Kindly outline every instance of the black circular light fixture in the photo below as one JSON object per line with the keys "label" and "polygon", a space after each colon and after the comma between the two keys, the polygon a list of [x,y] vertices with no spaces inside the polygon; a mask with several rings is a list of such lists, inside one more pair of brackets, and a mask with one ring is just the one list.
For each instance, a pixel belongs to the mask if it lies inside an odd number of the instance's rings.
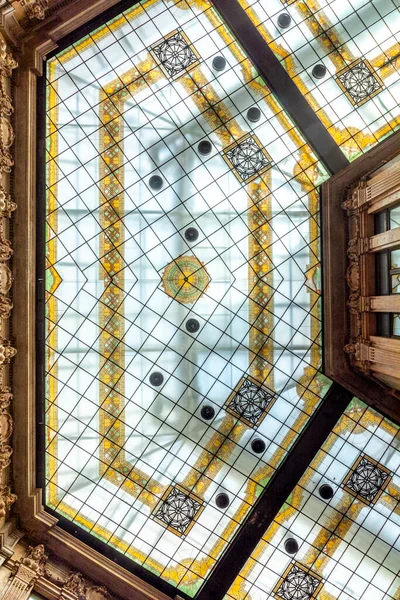
{"label": "black circular light fixture", "polygon": [[206,140],[201,140],[198,145],[198,151],[200,154],[205,156],[206,155],[210,154],[212,150],[212,145],[210,141]]}
{"label": "black circular light fixture", "polygon": [[151,384],[152,385],[157,387],[163,384],[164,378],[163,374],[160,372],[154,371],[156,372],[151,373],[149,380]]}
{"label": "black circular light fixture", "polygon": [[198,239],[199,235],[199,233],[197,229],[193,227],[188,227],[190,228],[186,229],[184,235],[186,240],[192,242],[196,241]]}
{"label": "black circular light fixture", "polygon": [[201,410],[201,417],[205,420],[212,420],[215,415],[215,410],[212,406],[208,405],[204,405]]}
{"label": "black circular light fixture", "polygon": [[229,506],[230,502],[230,500],[228,494],[224,492],[218,493],[215,499],[216,506],[221,509],[225,509]]}
{"label": "black circular light fixture", "polygon": [[212,66],[215,71],[222,71],[225,69],[226,65],[226,60],[223,56],[219,55],[214,57],[212,62]]}
{"label": "black circular light fixture", "polygon": [[328,500],[332,498],[334,494],[334,491],[332,487],[328,484],[324,484],[319,487],[319,494],[324,500]]}
{"label": "black circular light fixture", "polygon": [[261,117],[261,112],[259,108],[255,106],[252,106],[247,112],[247,118],[249,121],[254,123],[259,121]]}
{"label": "black circular light fixture", "polygon": [[278,26],[283,29],[288,28],[290,25],[292,20],[290,15],[289,14],[284,12],[279,15],[277,21]]}
{"label": "black circular light fixture", "polygon": [[149,185],[151,189],[156,190],[160,190],[163,186],[163,180],[161,176],[157,175],[154,175],[150,177],[149,181]]}
{"label": "black circular light fixture", "polygon": [[196,333],[200,328],[200,324],[198,320],[193,318],[190,318],[186,323],[186,330],[191,333]]}
{"label": "black circular light fixture", "polygon": [[285,540],[284,545],[285,551],[289,554],[295,554],[299,551],[299,546],[297,540],[293,538],[289,538]]}
{"label": "black circular light fixture", "polygon": [[251,445],[252,451],[258,454],[264,453],[266,446],[265,442],[262,439],[258,438],[257,438],[252,440]]}
{"label": "black circular light fixture", "polygon": [[325,65],[321,63],[315,65],[312,70],[312,76],[316,79],[323,79],[327,73],[327,69]]}

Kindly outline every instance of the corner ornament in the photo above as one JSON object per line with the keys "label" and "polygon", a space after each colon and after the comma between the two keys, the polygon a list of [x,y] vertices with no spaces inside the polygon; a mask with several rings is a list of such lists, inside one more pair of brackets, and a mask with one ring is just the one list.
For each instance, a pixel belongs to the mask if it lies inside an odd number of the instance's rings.
{"label": "corner ornament", "polygon": [[20,0],[20,3],[29,19],[35,19],[42,20],[46,17],[45,12],[48,7],[48,0]]}

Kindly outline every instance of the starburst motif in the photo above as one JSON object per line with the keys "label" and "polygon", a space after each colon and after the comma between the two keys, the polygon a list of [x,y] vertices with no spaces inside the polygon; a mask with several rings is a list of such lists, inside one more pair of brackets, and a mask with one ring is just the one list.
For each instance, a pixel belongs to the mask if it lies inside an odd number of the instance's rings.
{"label": "starburst motif", "polygon": [[151,47],[151,52],[158,62],[166,75],[171,78],[179,76],[189,68],[187,67],[193,67],[198,61],[198,56],[192,47],[184,33],[180,31],[172,32],[172,33],[161,41],[159,41]]}
{"label": "starburst motif", "polygon": [[170,486],[164,496],[162,500],[156,508],[153,514],[153,518],[165,526],[171,531],[177,535],[182,536],[188,533],[201,513],[204,507],[202,501],[193,494],[185,491],[177,486]]}
{"label": "starburst motif", "polygon": [[194,256],[180,256],[169,263],[165,268],[162,274],[162,286],[166,294],[181,303],[188,304],[196,302],[207,290],[210,284],[211,280],[204,263],[200,261]]}
{"label": "starburst motif", "polygon": [[382,83],[369,65],[368,61],[360,60],[339,73],[337,79],[340,86],[354,105],[361,105],[382,89]]}
{"label": "starburst motif", "polygon": [[390,472],[384,466],[377,463],[370,457],[362,456],[357,459],[344,482],[344,488],[351,493],[361,499],[369,503],[375,503],[390,480]]}
{"label": "starburst motif", "polygon": [[263,147],[261,143],[255,135],[249,135],[228,147],[224,156],[227,163],[233,170],[240,181],[247,183],[268,169],[271,165],[271,158]]}
{"label": "starburst motif", "polygon": [[274,590],[276,598],[286,600],[309,600],[314,599],[322,584],[320,579],[305,570],[296,564],[291,564],[288,569]]}
{"label": "starburst motif", "polygon": [[258,426],[270,409],[275,399],[274,395],[255,380],[250,377],[242,379],[228,399],[226,403],[226,410],[234,416],[251,426]]}

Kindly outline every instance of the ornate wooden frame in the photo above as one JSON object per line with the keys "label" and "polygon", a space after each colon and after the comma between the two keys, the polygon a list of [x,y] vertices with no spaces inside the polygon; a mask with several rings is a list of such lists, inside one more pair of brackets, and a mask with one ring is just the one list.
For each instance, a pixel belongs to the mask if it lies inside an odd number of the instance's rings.
{"label": "ornate wooden frame", "polygon": [[[387,388],[352,368],[344,350],[348,345],[352,335],[355,307],[348,305],[353,284],[351,271],[349,267],[347,250],[350,237],[354,237],[351,222],[342,206],[359,182],[375,171],[384,166],[400,152],[400,132],[396,132],[334,176],[322,186],[322,234],[323,256],[324,310],[324,358],[325,374],[345,387],[370,405],[375,406],[398,422],[400,421],[400,404],[397,398],[389,392]],[[376,315],[366,311],[365,316],[369,323],[369,333],[374,336],[373,321]],[[367,295],[371,297],[374,292],[370,290]],[[360,307],[361,312],[368,307]]]}

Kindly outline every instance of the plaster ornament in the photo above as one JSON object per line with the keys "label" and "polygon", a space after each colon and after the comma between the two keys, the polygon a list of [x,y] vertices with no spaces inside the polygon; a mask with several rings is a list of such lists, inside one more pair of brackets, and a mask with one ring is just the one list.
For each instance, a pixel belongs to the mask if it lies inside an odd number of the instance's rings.
{"label": "plaster ornament", "polygon": [[8,51],[7,53],[7,46],[4,39],[0,39],[0,73],[7,77],[11,77],[14,69],[18,67],[18,63]]}
{"label": "plaster ornament", "polygon": [[11,492],[10,486],[0,486],[0,519],[6,517],[7,513],[11,507],[13,503],[17,500],[17,496]]}
{"label": "plaster ornament", "polygon": [[0,293],[5,294],[7,294],[10,290],[12,285],[13,279],[11,271],[7,265],[3,262],[0,261]]}
{"label": "plaster ornament", "polygon": [[34,19],[43,20],[45,17],[45,12],[48,7],[48,0],[21,0],[20,4],[24,8],[25,12],[29,19]]}
{"label": "plaster ornament", "polygon": [[[0,183],[0,214],[4,217],[10,218],[12,212],[16,210],[17,206],[12,200],[10,194],[6,192],[2,185]],[[1,104],[1,99],[0,102]]]}
{"label": "plaster ornament", "polygon": [[17,351],[14,347],[11,346],[11,342],[10,341],[0,337],[0,365],[7,364],[9,364],[12,358],[16,355]]}

